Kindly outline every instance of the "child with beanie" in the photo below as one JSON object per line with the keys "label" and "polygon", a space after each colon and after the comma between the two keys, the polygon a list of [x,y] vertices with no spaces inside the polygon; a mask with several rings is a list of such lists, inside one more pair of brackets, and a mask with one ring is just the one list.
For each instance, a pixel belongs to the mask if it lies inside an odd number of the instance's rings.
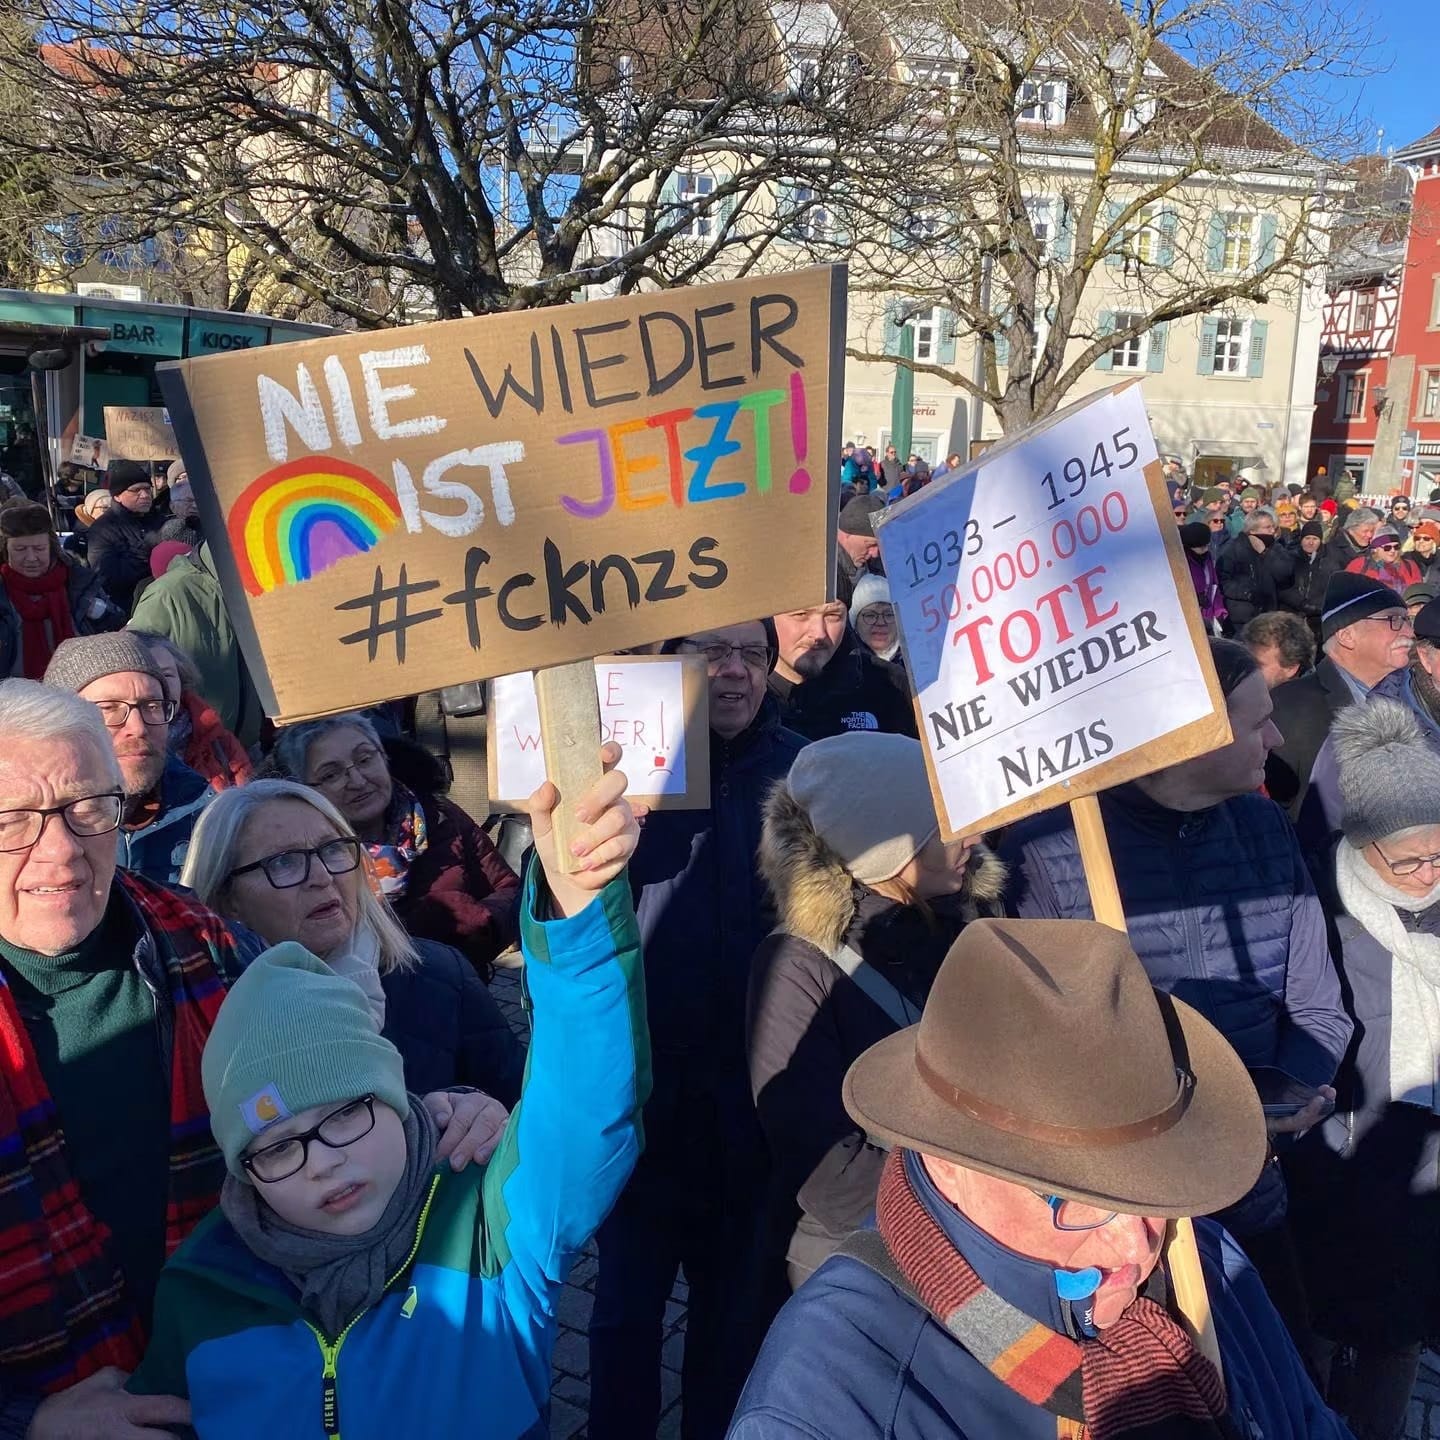
{"label": "child with beanie", "polygon": [[173,1256],[160,1276],[151,1346],[128,1386],[132,1392],[187,1397],[198,1439],[383,1440],[478,1433],[504,1440],[545,1436],[558,1294],[575,1256],[608,1212],[638,1158],[649,1067],[640,943],[624,871],[639,834],[610,745],[605,775],[576,808],[589,827],[579,874],[564,874],[557,859],[551,816],[559,797],[548,783],[530,801],[536,853],[525,882],[521,939],[534,1028],[521,1100],[488,1167],[438,1164],[435,1125],[424,1105],[406,1092],[400,1055],[376,1030],[362,990],[292,942],[267,951],[236,981],[221,1008],[203,1056],[202,1077],[213,1130],[229,1169],[219,1206]]}

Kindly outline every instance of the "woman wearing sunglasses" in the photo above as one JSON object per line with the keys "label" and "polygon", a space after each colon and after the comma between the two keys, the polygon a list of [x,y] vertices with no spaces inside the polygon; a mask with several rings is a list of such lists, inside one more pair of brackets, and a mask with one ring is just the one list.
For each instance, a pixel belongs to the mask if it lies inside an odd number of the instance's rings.
{"label": "woman wearing sunglasses", "polygon": [[407,935],[391,908],[372,888],[364,847],[338,810],[322,794],[292,781],[266,779],[217,795],[197,824],[182,879],[206,905],[254,930],[272,945],[294,940],[362,988],[380,1031],[395,1044],[404,1061],[406,1085],[414,1094],[471,1084],[511,1107],[519,1095],[524,1056],[499,1008],[466,959],[453,948]]}
{"label": "woman wearing sunglasses", "polygon": [[1410,558],[1401,554],[1402,539],[1398,531],[1387,525],[1381,525],[1373,534],[1364,554],[1349,562],[1346,567],[1348,571],[1373,577],[1402,594],[1410,585],[1420,583],[1424,577],[1418,565]]}

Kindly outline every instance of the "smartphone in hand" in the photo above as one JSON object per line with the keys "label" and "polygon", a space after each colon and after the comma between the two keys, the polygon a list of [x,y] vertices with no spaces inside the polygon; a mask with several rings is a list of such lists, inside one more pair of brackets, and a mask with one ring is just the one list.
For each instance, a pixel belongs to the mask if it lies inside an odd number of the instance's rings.
{"label": "smartphone in hand", "polygon": [[[1304,1110],[1320,1094],[1316,1088],[1275,1067],[1256,1067],[1249,1072],[1261,1101],[1263,1112],[1267,1117],[1280,1118],[1292,1116]],[[1334,1107],[1330,1101],[1326,1110],[1327,1115]]]}

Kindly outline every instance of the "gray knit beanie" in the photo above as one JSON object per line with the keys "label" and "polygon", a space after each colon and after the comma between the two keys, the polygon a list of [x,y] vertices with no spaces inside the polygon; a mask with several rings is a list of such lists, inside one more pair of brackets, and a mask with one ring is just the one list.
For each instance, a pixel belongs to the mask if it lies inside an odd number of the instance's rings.
{"label": "gray knit beanie", "polygon": [[78,693],[94,681],[112,674],[137,672],[151,675],[164,684],[148,646],[131,632],[120,631],[66,639],[56,648],[43,677],[45,685]]}
{"label": "gray knit beanie", "polygon": [[940,829],[921,747],[916,740],[897,735],[854,730],[804,746],[784,782],[796,803],[805,811],[813,828],[859,883],[871,885],[894,878]]}
{"label": "gray knit beanie", "polygon": [[1381,697],[1341,709],[1334,719],[1330,734],[1338,765],[1343,833],[1356,849],[1412,828],[1440,824],[1440,754],[1427,740],[1412,709],[1399,702]]}

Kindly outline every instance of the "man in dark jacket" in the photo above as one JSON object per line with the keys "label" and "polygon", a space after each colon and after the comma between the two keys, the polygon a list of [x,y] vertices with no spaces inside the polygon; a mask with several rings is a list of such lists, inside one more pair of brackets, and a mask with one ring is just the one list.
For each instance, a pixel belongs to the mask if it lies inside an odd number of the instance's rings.
{"label": "man in dark jacket", "polygon": [[982,920],[966,929],[940,971],[919,1023],[870,1047],[846,1076],[845,1106],[862,1130],[893,1146],[881,1183],[874,1230],[859,1231],[789,1301],[772,1330],[741,1402],[730,1440],[1055,1440],[1056,1435],[1241,1436],[1280,1440],[1348,1440],[1348,1431],[1322,1403],[1259,1280],[1222,1228],[1206,1220],[1195,1224],[1218,1369],[1166,1307],[1181,1260],[1165,1256],[1166,1220],[1221,1208],[1248,1190],[1264,1160],[1266,1131],[1254,1088],[1232,1050],[1197,1011],[1153,989],[1122,934],[1091,922],[1048,925]]}
{"label": "man in dark jacket", "polygon": [[884,571],[879,561],[879,545],[873,529],[874,516],[885,509],[885,501],[881,495],[859,495],[845,503],[840,512],[838,524],[836,564],[836,596],[848,610],[856,583],[861,576],[868,573],[883,575]]}
{"label": "man in dark jacket", "polygon": [[1335,552],[1339,568],[1343,569],[1356,560],[1363,560],[1381,518],[1377,511],[1364,507],[1357,507],[1346,515],[1342,525],[1331,541],[1331,547]]}
{"label": "man in dark jacket", "polygon": [[[1155,987],[1180,997],[1210,1017],[1249,1069],[1276,1067],[1316,1090],[1331,1083],[1352,1031],[1328,949],[1325,918],[1291,826],[1276,804],[1258,793],[1266,754],[1280,738],[1271,719],[1271,694],[1253,657],[1231,641],[1210,642],[1235,737],[1229,746],[1101,794],[1100,804],[1133,945]],[[1094,910],[1069,809],[1061,808],[1015,826],[1004,842],[1001,855],[1013,862],[1013,912],[1028,918],[1091,918]],[[1284,1235],[1285,1189],[1278,1165],[1271,1164],[1245,1202],[1221,1218],[1249,1249],[1286,1317],[1302,1325],[1303,1307]],[[1312,1113],[1270,1122],[1276,1134],[1302,1131],[1321,1117],[1318,1104]],[[1277,1292],[1282,1282],[1292,1285],[1292,1295]]]}
{"label": "man in dark jacket", "polygon": [[46,671],[45,684],[74,692],[97,705],[109,733],[124,781],[125,809],[119,848],[121,866],[160,884],[177,884],[197,817],[216,794],[202,776],[168,753],[169,722],[175,717],[175,703],[165,698],[164,686],[149,649],[134,634],[123,632],[71,638],[60,644]]}
{"label": "man in dark jacket", "polygon": [[1222,550],[1217,565],[1218,576],[1225,599],[1231,627],[1237,632],[1258,614],[1277,609],[1279,592],[1289,586],[1293,577],[1294,559],[1286,548],[1278,544],[1274,513],[1267,509],[1255,509],[1244,516],[1242,531]]}
{"label": "man in dark jacket", "polygon": [[1336,555],[1323,543],[1324,527],[1320,521],[1307,521],[1299,528],[1297,545],[1292,557],[1294,562],[1289,584],[1281,589],[1278,596],[1280,608],[1292,611],[1305,619],[1318,643],[1321,630],[1320,618],[1325,594],[1330,578],[1342,568]]}
{"label": "man in dark jacket", "polygon": [[768,686],[779,702],[784,725],[813,741],[849,730],[868,730],[917,736],[916,721],[902,669],[876,657],[858,639],[849,625],[847,608],[840,601],[775,616],[773,622],[779,655]]}
{"label": "man in dark jacket", "polygon": [[129,615],[133,605],[135,589],[142,579],[150,579],[150,555],[165,517],[154,512],[154,488],[146,468],[134,460],[114,460],[107,472],[107,483],[114,502],[90,527],[87,542],[87,561],[99,573],[111,598]]}
{"label": "man in dark jacket", "polygon": [[598,1232],[600,1270],[590,1331],[590,1440],[637,1440],[654,1436],[660,1412],[660,1355],[667,1302],[681,1266],[690,1289],[683,1376],[685,1440],[716,1440],[723,1435],[770,1316],[759,1298],[762,1212],[766,1172],[763,1145],[751,1100],[745,1050],[745,1000],[751,957],[773,922],[755,865],[764,798],[806,742],[781,726],[779,708],[765,686],[773,655],[763,622],[756,621],[686,636],[671,647],[707,657],[711,738],[711,807],[702,811],[659,810],[649,816],[629,871],[643,943],[654,1089],[644,1116],[646,1149],[615,1209]]}
{"label": "man in dark jacket", "polygon": [[1266,761],[1265,786],[1271,797],[1286,806],[1292,818],[1299,816],[1315,762],[1335,712],[1364,697],[1391,672],[1408,664],[1412,641],[1411,623],[1402,596],[1372,577],[1341,571],[1330,579],[1322,606],[1321,637],[1324,656],[1312,671],[1280,686],[1273,692],[1274,718],[1283,739]]}

